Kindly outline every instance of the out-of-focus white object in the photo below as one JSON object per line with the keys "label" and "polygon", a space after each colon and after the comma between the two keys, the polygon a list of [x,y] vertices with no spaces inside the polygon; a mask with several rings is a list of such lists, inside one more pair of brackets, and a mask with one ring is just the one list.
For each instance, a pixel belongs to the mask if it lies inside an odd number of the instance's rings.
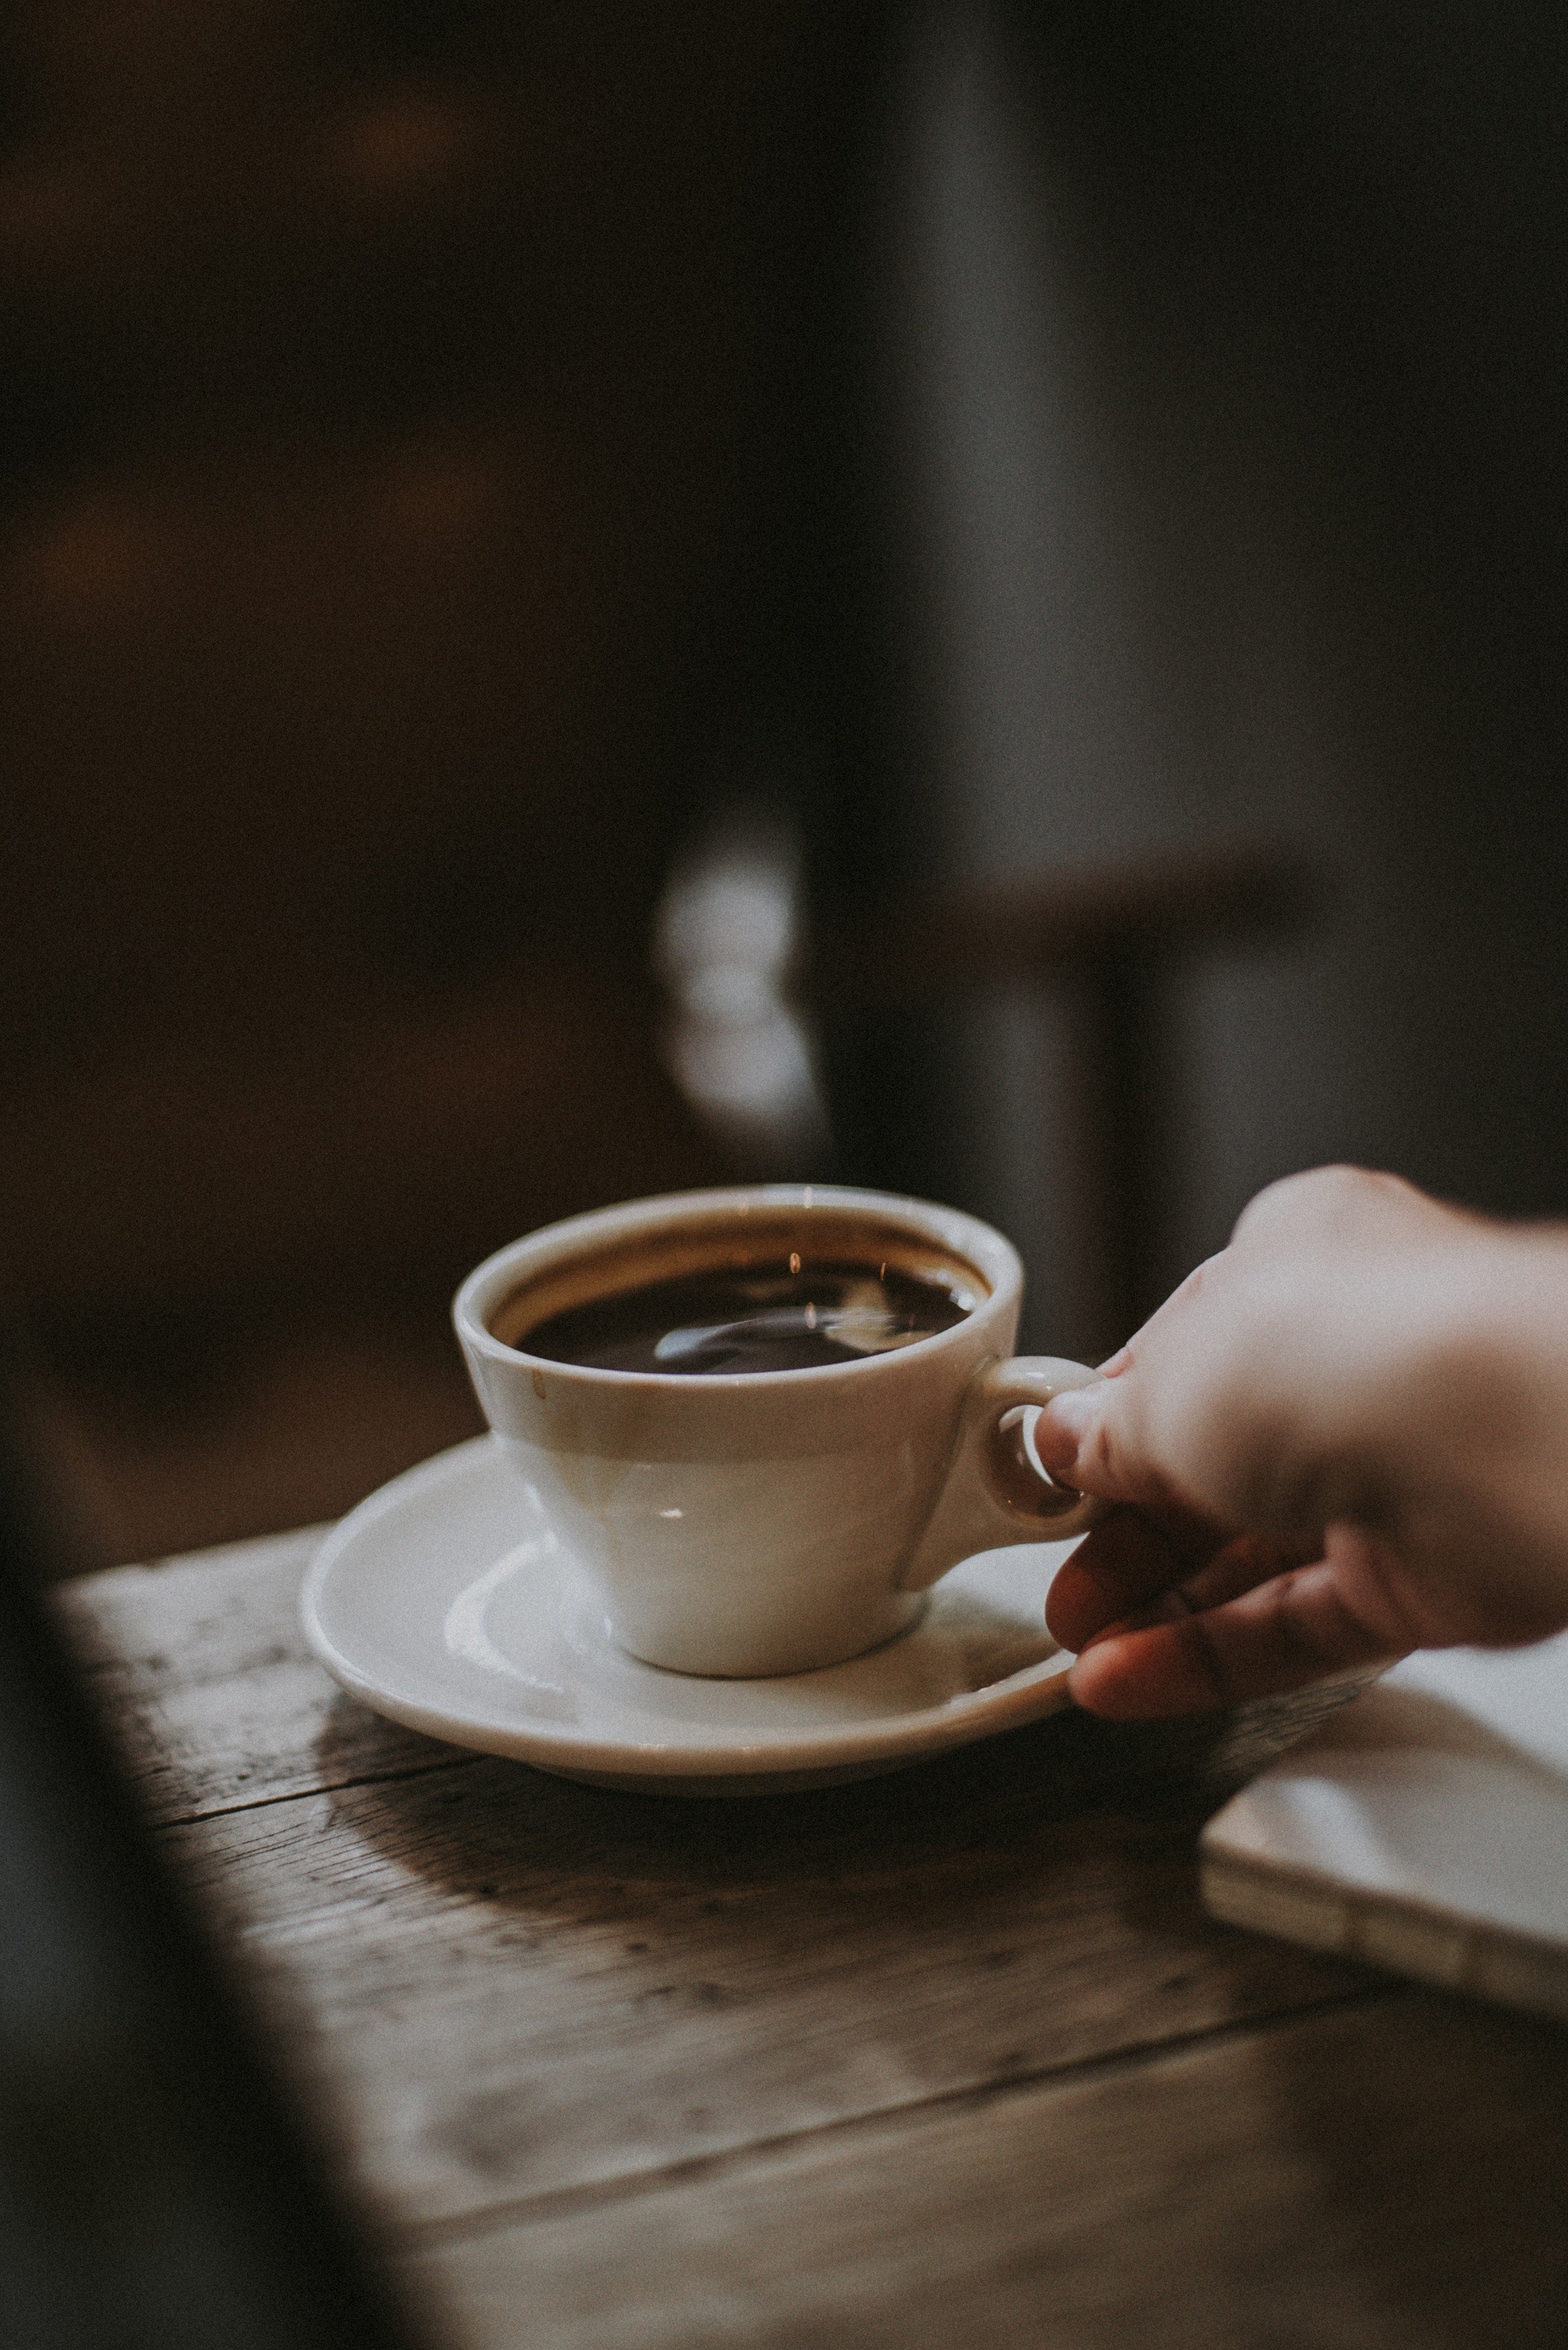
{"label": "out-of-focus white object", "polygon": [[655,924],[653,962],[672,1003],[662,1041],[668,1066],[692,1107],[740,1160],[760,1172],[803,1175],[815,1171],[827,1153],[828,1127],[809,1033],[788,992],[802,946],[799,857],[788,831],[762,818],[742,816],[717,826],[671,874]]}
{"label": "out-of-focus white object", "polygon": [[1205,1903],[1217,1917],[1568,2022],[1568,1633],[1526,1650],[1434,1650],[1406,1659],[1237,1795],[1208,1826],[1201,1843],[1201,1878]]}

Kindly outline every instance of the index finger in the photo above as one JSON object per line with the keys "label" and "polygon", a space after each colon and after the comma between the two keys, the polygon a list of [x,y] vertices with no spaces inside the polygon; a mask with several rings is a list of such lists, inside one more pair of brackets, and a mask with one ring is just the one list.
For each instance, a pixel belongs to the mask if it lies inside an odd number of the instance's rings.
{"label": "index finger", "polygon": [[1046,1627],[1064,1646],[1081,1651],[1112,1628],[1129,1631],[1159,1614],[1182,1617],[1213,1607],[1306,1560],[1306,1555],[1272,1540],[1233,1532],[1199,1520],[1174,1530],[1132,1511],[1121,1510],[1099,1523],[1059,1570],[1046,1596]]}
{"label": "index finger", "polygon": [[1079,1652],[1101,1631],[1140,1609],[1189,1570],[1172,1542],[1147,1518],[1128,1508],[1119,1508],[1099,1523],[1059,1568],[1047,1593],[1044,1613],[1048,1630],[1065,1648]]}
{"label": "index finger", "polygon": [[1408,1648],[1350,1604],[1336,1565],[1324,1560],[1269,1577],[1217,1607],[1168,1622],[1113,1631],[1078,1658],[1069,1682],[1075,1700],[1087,1711],[1119,1719],[1150,1718],[1233,1705],[1386,1662]]}

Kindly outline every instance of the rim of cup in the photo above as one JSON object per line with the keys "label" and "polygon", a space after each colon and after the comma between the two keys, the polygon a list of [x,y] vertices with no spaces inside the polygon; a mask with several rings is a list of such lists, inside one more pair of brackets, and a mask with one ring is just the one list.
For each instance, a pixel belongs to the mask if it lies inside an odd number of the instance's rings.
{"label": "rim of cup", "polygon": [[[453,1326],[466,1349],[498,1364],[539,1366],[554,1378],[666,1388],[686,1394],[788,1382],[837,1381],[969,1341],[985,1318],[1003,1314],[1023,1290],[1023,1265],[1016,1250],[998,1231],[965,1211],[902,1194],[821,1183],[772,1184],[709,1188],[655,1196],[587,1211],[543,1227],[493,1252],[467,1275],[452,1300]],[[774,1211],[870,1216],[950,1253],[976,1274],[988,1293],[957,1322],[888,1354],[798,1368],[705,1373],[696,1381],[689,1373],[614,1368],[530,1355],[525,1347],[495,1336],[489,1319],[527,1279],[607,1243],[706,1224],[719,1228],[747,1214]]]}

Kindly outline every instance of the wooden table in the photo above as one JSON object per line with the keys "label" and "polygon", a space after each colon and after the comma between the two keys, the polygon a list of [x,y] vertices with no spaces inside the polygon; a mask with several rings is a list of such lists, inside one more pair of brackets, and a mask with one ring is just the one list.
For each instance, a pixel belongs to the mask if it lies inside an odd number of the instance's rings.
{"label": "wooden table", "polygon": [[1198,1907],[1193,1838],[1206,1813],[1325,1700],[1277,1705],[1230,1721],[1119,1731],[1069,1714],[898,1775],[804,1797],[694,1803],[594,1792],[402,1732],[342,1697],[302,1647],[294,1596],[314,1538],[307,1533],[80,1580],[61,1589],[63,1617],[177,1866],[260,1987],[275,2043],[321,2113],[438,2342],[624,2350],[1050,2345],[1071,2350],[1560,2345],[1568,2337],[1568,2036],[1213,1925]]}

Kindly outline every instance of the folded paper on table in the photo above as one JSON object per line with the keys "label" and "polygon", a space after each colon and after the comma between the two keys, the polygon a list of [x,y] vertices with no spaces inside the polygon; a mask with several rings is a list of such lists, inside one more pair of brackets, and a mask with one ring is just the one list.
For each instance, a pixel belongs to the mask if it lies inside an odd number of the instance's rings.
{"label": "folded paper on table", "polygon": [[1208,1825],[1201,1843],[1204,1902],[1217,1917],[1568,2022],[1568,1633],[1528,1649],[1428,1651],[1403,1662],[1238,1794]]}

